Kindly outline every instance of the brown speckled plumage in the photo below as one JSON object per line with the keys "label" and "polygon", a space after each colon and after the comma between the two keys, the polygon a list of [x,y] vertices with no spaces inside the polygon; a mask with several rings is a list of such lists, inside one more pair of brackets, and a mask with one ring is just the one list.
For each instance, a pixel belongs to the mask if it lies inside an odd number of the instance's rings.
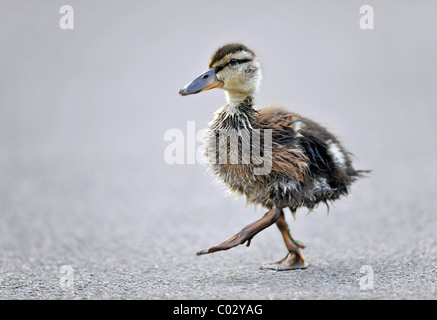
{"label": "brown speckled plumage", "polygon": [[[339,196],[347,194],[349,186],[361,173],[353,169],[349,153],[346,152],[337,139],[324,128],[311,120],[277,107],[262,108],[259,112],[254,110],[249,99],[239,109],[245,114],[236,113],[230,117],[219,113],[213,121],[207,136],[207,146],[213,144],[216,151],[216,157],[212,156],[208,162],[211,172],[215,175],[229,187],[231,192],[237,192],[246,196],[249,202],[261,205],[269,209],[274,207],[282,209],[287,207],[294,212],[300,207],[313,208],[320,203],[336,200]],[[231,164],[229,155],[228,162],[223,164],[217,163],[218,151],[226,149],[230,154],[230,146],[228,142],[226,148],[218,144],[219,129],[234,130],[244,129],[248,128],[261,130],[261,140],[263,139],[262,130],[272,129],[272,164],[271,173],[267,175],[254,175],[251,166],[246,164]],[[344,157],[344,165],[338,165],[328,151],[330,143],[336,145]],[[296,133],[295,126],[296,122],[300,122],[301,129]]]}

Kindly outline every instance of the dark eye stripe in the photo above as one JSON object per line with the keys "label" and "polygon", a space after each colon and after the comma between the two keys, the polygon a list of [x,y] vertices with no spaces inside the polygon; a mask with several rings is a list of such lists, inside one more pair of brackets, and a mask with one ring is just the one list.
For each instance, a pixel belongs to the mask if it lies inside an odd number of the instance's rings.
{"label": "dark eye stripe", "polygon": [[[232,59],[224,65],[222,66],[218,66],[215,68],[215,72],[217,73],[227,66],[228,65],[230,64],[233,59]],[[236,61],[238,64],[245,63],[251,61],[251,59],[237,59]]]}

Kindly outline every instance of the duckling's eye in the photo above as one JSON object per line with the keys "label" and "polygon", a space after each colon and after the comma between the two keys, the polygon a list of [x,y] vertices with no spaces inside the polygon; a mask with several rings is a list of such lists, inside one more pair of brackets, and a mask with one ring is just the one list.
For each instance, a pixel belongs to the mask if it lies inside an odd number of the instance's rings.
{"label": "duckling's eye", "polygon": [[238,60],[234,58],[230,60],[229,63],[230,65],[234,66],[238,64]]}

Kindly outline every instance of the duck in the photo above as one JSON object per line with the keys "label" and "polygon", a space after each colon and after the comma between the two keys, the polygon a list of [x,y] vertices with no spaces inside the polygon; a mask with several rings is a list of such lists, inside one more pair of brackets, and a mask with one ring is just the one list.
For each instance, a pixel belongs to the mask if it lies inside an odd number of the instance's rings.
{"label": "duck", "polygon": [[308,262],[302,251],[306,245],[292,237],[284,212],[288,208],[295,219],[296,210],[306,207],[311,211],[321,203],[327,204],[329,213],[329,204],[350,193],[350,186],[359,178],[365,176],[368,170],[355,170],[352,163],[352,154],[346,150],[337,137],[323,126],[308,118],[279,106],[255,107],[255,96],[259,89],[262,78],[260,62],[254,51],[242,43],[234,42],[223,45],[214,52],[209,62],[208,69],[178,91],[181,96],[187,96],[218,88],[225,91],[227,103],[216,111],[205,135],[204,147],[206,163],[211,174],[228,188],[229,193],[244,196],[249,204],[260,205],[268,211],[258,220],[246,226],[237,233],[218,245],[199,251],[196,255],[203,255],[230,249],[243,244],[249,246],[254,236],[274,224],[281,233],[287,252],[284,258],[275,262],[262,264],[261,269],[283,270],[304,269],[308,267]]}

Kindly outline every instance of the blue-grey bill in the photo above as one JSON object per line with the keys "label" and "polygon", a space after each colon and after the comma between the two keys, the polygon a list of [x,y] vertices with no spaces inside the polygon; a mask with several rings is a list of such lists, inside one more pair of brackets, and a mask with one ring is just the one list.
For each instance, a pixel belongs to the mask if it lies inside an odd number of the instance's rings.
{"label": "blue-grey bill", "polygon": [[219,87],[223,85],[221,81],[217,79],[216,73],[214,68],[208,70],[204,73],[199,76],[179,91],[179,94],[182,96],[199,93],[200,92]]}

